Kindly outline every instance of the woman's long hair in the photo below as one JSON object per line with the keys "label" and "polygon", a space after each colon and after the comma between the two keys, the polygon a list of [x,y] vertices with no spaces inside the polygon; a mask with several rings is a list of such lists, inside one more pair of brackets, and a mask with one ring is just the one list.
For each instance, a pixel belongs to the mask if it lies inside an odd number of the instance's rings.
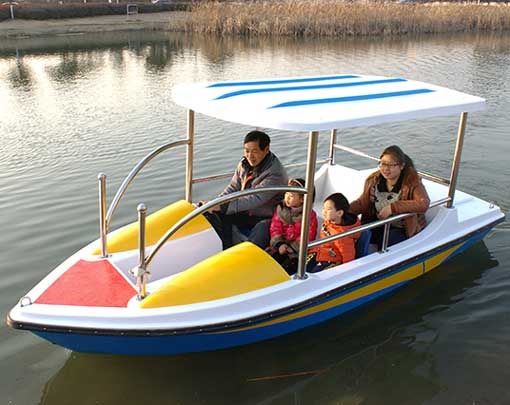
{"label": "woman's long hair", "polygon": [[391,145],[383,150],[380,156],[380,160],[384,155],[390,155],[396,163],[403,164],[404,168],[402,169],[402,173],[405,177],[409,175],[414,176],[418,176],[413,161],[408,155],[404,153],[400,147],[395,145]]}
{"label": "woman's long hair", "polygon": [[395,145],[393,145],[384,149],[380,156],[381,160],[383,156],[387,155],[391,155],[393,159],[395,162],[405,166],[404,171],[407,167],[411,167],[414,168],[414,163],[412,160],[408,155],[403,152],[401,148]]}

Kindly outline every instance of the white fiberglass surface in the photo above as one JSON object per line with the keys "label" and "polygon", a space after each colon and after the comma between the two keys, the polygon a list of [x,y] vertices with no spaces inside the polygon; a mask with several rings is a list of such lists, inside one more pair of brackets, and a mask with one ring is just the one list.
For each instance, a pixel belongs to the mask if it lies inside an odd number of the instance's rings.
{"label": "white fiberglass surface", "polygon": [[[490,204],[462,192],[457,192],[457,208],[450,210],[443,207],[438,207],[430,211],[427,216],[429,224],[424,230],[414,237],[394,246],[384,255],[374,254],[321,273],[311,274],[305,282],[293,280],[260,290],[217,300],[186,305],[142,310],[132,303],[126,308],[98,308],[37,305],[24,308],[17,307],[12,314],[16,319],[29,322],[86,327],[127,329],[140,327],[157,329],[187,327],[237,320],[286,307],[321,294],[423,253],[449,242],[496,220],[501,211],[497,207],[491,208]],[[340,191],[346,194],[350,200],[358,196],[363,187],[364,180],[374,169],[370,169],[358,171],[338,165],[332,166],[324,165],[316,174],[317,196],[315,208],[320,219],[321,201],[329,194]],[[447,195],[447,186],[423,180],[433,202]],[[152,287],[161,283],[155,282]]]}
{"label": "white fiberglass surface", "polygon": [[428,117],[449,115],[480,110],[485,107],[485,99],[430,84],[396,77],[369,76],[354,74],[338,74],[336,75],[300,77],[243,81],[194,83],[177,85],[173,90],[173,99],[177,104],[209,116],[232,122],[259,127],[289,130],[303,131],[362,126]]}

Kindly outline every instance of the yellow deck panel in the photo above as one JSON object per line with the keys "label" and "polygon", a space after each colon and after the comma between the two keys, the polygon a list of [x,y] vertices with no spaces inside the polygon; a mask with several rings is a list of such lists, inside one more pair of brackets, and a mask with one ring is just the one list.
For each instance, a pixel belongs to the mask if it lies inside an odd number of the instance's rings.
{"label": "yellow deck panel", "polygon": [[283,269],[271,256],[255,245],[249,242],[244,242],[217,254],[197,264],[174,277],[142,301],[140,308],[154,308],[188,304],[207,301],[229,297],[267,287],[290,280],[289,276]]}
{"label": "yellow deck panel", "polygon": [[[154,245],[176,222],[195,209],[193,205],[183,200],[180,200],[146,217],[146,246]],[[107,243],[107,249],[108,253],[113,253],[136,249],[138,248],[138,231],[139,227],[138,222],[134,222],[112,236],[108,236]],[[210,224],[201,214],[188,223],[173,235],[170,239],[174,239],[200,232],[207,229],[211,228]],[[92,255],[100,255],[101,251],[99,245],[92,250]]]}

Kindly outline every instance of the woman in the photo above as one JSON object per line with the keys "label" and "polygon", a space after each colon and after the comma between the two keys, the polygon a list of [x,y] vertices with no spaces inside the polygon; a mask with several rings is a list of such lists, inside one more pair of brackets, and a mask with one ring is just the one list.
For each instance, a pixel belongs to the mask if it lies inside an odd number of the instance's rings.
{"label": "woman", "polygon": [[[390,229],[388,246],[395,244],[413,236],[426,226],[425,213],[430,205],[430,200],[412,161],[399,147],[394,145],[385,149],[380,156],[379,170],[371,174],[365,182],[363,193],[359,198],[351,203],[350,210],[353,214],[362,214],[362,222],[366,223],[381,219],[385,219],[395,214],[412,213],[417,214],[405,218],[401,221],[393,222]],[[376,243],[380,250],[382,243],[384,227],[379,227],[372,230],[372,243]]]}

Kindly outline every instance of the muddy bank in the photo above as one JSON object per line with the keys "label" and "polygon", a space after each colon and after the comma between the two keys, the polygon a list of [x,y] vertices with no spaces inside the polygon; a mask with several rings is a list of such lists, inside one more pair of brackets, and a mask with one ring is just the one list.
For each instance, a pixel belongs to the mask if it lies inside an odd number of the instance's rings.
{"label": "muddy bank", "polygon": [[137,31],[143,30],[150,31],[165,31],[180,30],[184,23],[189,17],[190,13],[181,11],[153,13],[130,15],[115,15],[53,20],[8,20],[0,22],[0,38],[25,38],[43,36],[78,35],[89,33],[106,32]]}

